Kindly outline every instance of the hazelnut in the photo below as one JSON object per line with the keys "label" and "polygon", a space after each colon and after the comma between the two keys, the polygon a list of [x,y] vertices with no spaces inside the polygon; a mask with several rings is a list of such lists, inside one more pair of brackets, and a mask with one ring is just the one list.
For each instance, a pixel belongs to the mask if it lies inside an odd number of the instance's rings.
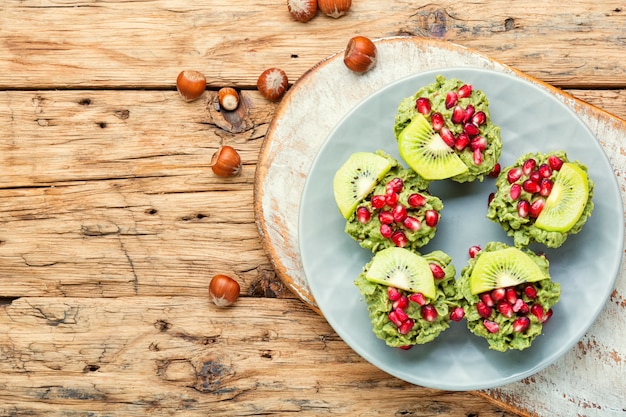
{"label": "hazelnut", "polygon": [[238,107],[239,103],[239,95],[235,89],[230,87],[222,87],[218,92],[218,98],[219,104],[221,109],[228,111],[233,111]]}
{"label": "hazelnut", "polygon": [[369,38],[362,36],[356,36],[351,38],[346,48],[344,56],[344,64],[351,70],[358,73],[362,73],[366,72],[375,66],[377,58],[377,50],[375,45]]}
{"label": "hazelnut", "polygon": [[347,13],[351,6],[351,0],[318,0],[318,6],[321,11],[326,15],[335,18],[339,18]]}
{"label": "hazelnut", "polygon": [[288,79],[286,73],[282,70],[278,68],[268,68],[260,75],[257,81],[257,87],[260,93],[267,99],[271,101],[278,101],[284,94],[288,85]]}
{"label": "hazelnut", "polygon": [[318,8],[318,0],[287,0],[288,9],[295,21],[306,22],[310,20],[317,14]]}
{"label": "hazelnut", "polygon": [[201,72],[193,70],[184,70],[177,76],[176,87],[181,97],[188,102],[198,99],[203,93],[206,87],[206,78]]}

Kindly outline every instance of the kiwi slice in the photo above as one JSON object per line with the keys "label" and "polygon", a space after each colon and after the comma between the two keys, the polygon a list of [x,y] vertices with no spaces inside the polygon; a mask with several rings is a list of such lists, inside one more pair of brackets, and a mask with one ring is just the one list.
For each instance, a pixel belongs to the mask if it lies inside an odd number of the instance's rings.
{"label": "kiwi slice", "polygon": [[562,166],[557,175],[550,195],[547,197],[545,205],[535,222],[535,226],[543,230],[559,232],[566,232],[574,226],[582,214],[587,203],[589,192],[587,173],[575,163],[566,162]]}
{"label": "kiwi slice", "polygon": [[397,247],[390,247],[376,253],[373,258],[368,270],[364,273],[368,281],[394,287],[411,292],[421,292],[426,298],[434,299],[436,295],[436,290],[432,271],[427,260],[415,253],[409,250]]}
{"label": "kiwi slice", "polygon": [[548,278],[531,257],[518,248],[509,247],[499,250],[480,253],[477,257],[474,267],[470,276],[470,290],[472,294],[477,294],[497,288],[511,287],[526,282],[534,282]]}
{"label": "kiwi slice", "polygon": [[358,152],[351,155],[348,159],[339,169],[334,176],[333,189],[336,203],[342,215],[347,220],[355,210],[358,204],[371,193],[377,184],[388,172],[392,166],[391,162],[386,158],[375,153],[367,152]]}
{"label": "kiwi slice", "polygon": [[437,180],[450,178],[468,171],[468,167],[463,162],[459,156],[455,153],[454,149],[445,142],[438,133],[434,132],[430,123],[422,114],[418,113],[407,126],[398,136],[399,153],[407,164],[420,175],[428,180]]}

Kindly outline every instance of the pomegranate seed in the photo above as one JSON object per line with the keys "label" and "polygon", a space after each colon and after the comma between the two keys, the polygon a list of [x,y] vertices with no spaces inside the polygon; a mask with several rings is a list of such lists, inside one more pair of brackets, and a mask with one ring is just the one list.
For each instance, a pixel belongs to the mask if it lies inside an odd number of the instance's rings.
{"label": "pomegranate seed", "polygon": [[385,204],[390,207],[394,207],[397,203],[399,199],[399,195],[396,193],[389,193],[385,195]]}
{"label": "pomegranate seed", "polygon": [[404,184],[403,180],[400,178],[396,177],[391,180],[386,184],[386,188],[387,194],[394,193],[399,193],[402,191]]}
{"label": "pomegranate seed", "polygon": [[433,322],[437,319],[438,315],[438,313],[434,306],[430,304],[428,304],[421,307],[421,314],[423,319],[429,322]]}
{"label": "pomegranate seed", "polygon": [[483,318],[487,318],[491,315],[492,311],[492,308],[486,305],[484,302],[481,301],[476,304],[476,308],[479,315]]}
{"label": "pomegranate seed", "polygon": [[469,97],[471,95],[472,91],[472,85],[468,84],[465,84],[458,89],[458,97],[461,98]]}
{"label": "pomegranate seed", "polygon": [[401,322],[405,322],[409,317],[404,310],[400,308],[395,308],[394,311],[396,315],[397,320],[398,320]]}
{"label": "pomegranate seed", "polygon": [[381,224],[388,225],[392,224],[394,221],[393,214],[389,211],[380,211],[378,215],[378,218],[381,223]]}
{"label": "pomegranate seed", "polygon": [[451,117],[451,121],[456,124],[462,124],[465,116],[465,112],[463,108],[458,105],[454,107]]}
{"label": "pomegranate seed", "polygon": [[453,107],[457,104],[458,100],[458,96],[456,92],[451,91],[447,93],[445,100],[445,105],[446,109],[449,109]]}
{"label": "pomegranate seed", "polygon": [[467,147],[470,143],[470,139],[468,135],[463,132],[459,134],[455,140],[455,148],[459,151],[461,151]]}
{"label": "pomegranate seed", "polygon": [[499,330],[499,325],[495,322],[487,320],[484,320],[483,324],[490,333],[497,333]]}
{"label": "pomegranate seed", "polygon": [[474,114],[475,110],[474,106],[472,104],[468,104],[466,108],[465,107],[463,122],[466,123],[470,122]]}
{"label": "pomegranate seed", "polygon": [[479,297],[484,304],[489,307],[493,307],[495,304],[494,300],[493,299],[490,294],[491,293],[486,292],[481,294],[480,295]]}
{"label": "pomegranate seed", "polygon": [[544,197],[548,197],[549,196],[551,192],[553,187],[553,182],[549,179],[545,178],[540,182],[540,187],[539,194]]}
{"label": "pomegranate seed", "polygon": [[474,245],[470,247],[468,251],[470,258],[475,258],[476,255],[482,250],[480,246],[476,245]]}
{"label": "pomegranate seed", "polygon": [[360,223],[365,224],[369,222],[371,218],[371,214],[369,210],[365,207],[361,206],[356,211],[356,215],[357,219]]}
{"label": "pomegranate seed", "polygon": [[381,234],[384,238],[389,238],[392,236],[393,232],[393,231],[390,225],[388,224],[382,224],[379,229]]}
{"label": "pomegranate seed", "polygon": [[439,265],[434,263],[430,263],[429,266],[433,275],[434,279],[441,279],[445,277],[445,272],[441,266]]}
{"label": "pomegranate seed", "polygon": [[552,174],[552,170],[549,165],[549,164],[544,163],[539,166],[538,171],[541,177],[544,178],[550,178]]}
{"label": "pomegranate seed", "polygon": [[539,304],[533,304],[530,308],[530,312],[540,321],[538,322],[542,322],[544,318],[544,311],[543,307]]}
{"label": "pomegranate seed", "polygon": [[406,246],[408,242],[405,233],[402,231],[395,231],[397,232],[393,232],[390,238],[394,244],[398,247],[402,248]]}
{"label": "pomegranate seed", "polygon": [[504,316],[508,318],[514,317],[512,316],[516,313],[514,313],[512,304],[509,303],[505,301],[500,301],[497,305],[497,310]]}
{"label": "pomegranate seed", "polygon": [[407,201],[410,206],[415,208],[422,207],[426,202],[426,198],[420,194],[416,193],[409,195]]}
{"label": "pomegranate seed", "polygon": [[389,320],[397,327],[401,326],[402,325],[402,321],[399,320],[395,311],[391,311],[388,315]]}
{"label": "pomegranate seed", "polygon": [[514,321],[512,326],[514,331],[517,332],[523,332],[528,329],[530,325],[530,321],[527,317],[523,316],[524,317],[519,317]]}
{"label": "pomegranate seed", "polygon": [[497,288],[491,291],[491,296],[494,301],[497,302],[504,300],[506,296],[506,289],[502,288]]}
{"label": "pomegranate seed", "polygon": [[466,123],[464,126],[464,132],[468,134],[471,138],[472,137],[479,135],[480,133],[479,129],[473,124],[469,123]]}
{"label": "pomegranate seed", "polygon": [[535,170],[536,166],[537,163],[535,159],[531,158],[530,158],[523,163],[522,167],[522,171],[524,175],[528,176]]}
{"label": "pomegranate seed", "polygon": [[531,284],[529,284],[525,286],[523,290],[524,294],[530,299],[535,299],[537,296],[537,289]]}
{"label": "pomegranate seed", "polygon": [[545,313],[544,317],[542,322],[545,323],[549,319],[551,318],[553,314],[553,310],[552,309],[548,309]]}
{"label": "pomegranate seed", "polygon": [[557,171],[561,169],[562,166],[564,161],[558,157],[554,155],[552,155],[548,157],[548,163],[550,167],[553,171]]}
{"label": "pomegranate seed", "polygon": [[465,314],[464,309],[460,307],[456,307],[451,311],[450,316],[450,320],[457,322],[461,321]]}
{"label": "pomegranate seed", "polygon": [[529,179],[532,181],[539,183],[541,182],[542,178],[539,172],[538,171],[534,171],[529,175]]}
{"label": "pomegranate seed", "polygon": [[493,192],[491,192],[488,196],[488,205],[492,204],[491,203],[495,197],[495,193]]}
{"label": "pomegranate seed", "polygon": [[397,301],[402,295],[402,294],[397,288],[389,286],[388,288],[387,286],[387,291],[389,300],[393,302],[393,301]]}
{"label": "pomegranate seed", "polygon": [[431,121],[433,128],[436,132],[440,131],[441,129],[444,125],[444,119],[442,115],[443,114],[436,112],[438,113],[433,113],[431,116]]}
{"label": "pomegranate seed", "polygon": [[519,184],[515,184],[515,183],[511,185],[510,192],[510,198],[514,201],[518,199],[520,197],[521,193],[521,187]]}
{"label": "pomegranate seed", "polygon": [[477,148],[473,150],[473,162],[475,165],[479,165],[482,163],[483,159],[483,155],[481,150]]}
{"label": "pomegranate seed", "polygon": [[493,169],[489,174],[490,177],[495,178],[499,175],[501,171],[501,167],[500,163],[496,163]]}
{"label": "pomegranate seed", "polygon": [[530,217],[535,218],[537,218],[540,214],[545,206],[546,201],[545,200],[545,199],[540,197],[535,200],[531,203],[529,213]]}
{"label": "pomegranate seed", "polygon": [[424,295],[421,293],[413,293],[408,297],[410,301],[414,302],[421,306],[423,306],[426,304],[426,300]]}
{"label": "pomegranate seed", "polygon": [[528,305],[520,298],[518,298],[512,307],[514,312],[516,313],[521,312],[528,311]]}
{"label": "pomegranate seed", "polygon": [[455,143],[455,139],[454,135],[448,128],[444,126],[439,132],[439,134],[442,139],[448,146],[453,147]]}
{"label": "pomegranate seed", "polygon": [[408,319],[402,323],[398,330],[400,334],[406,335],[407,334],[412,330],[414,326],[414,322],[412,319]]}
{"label": "pomegranate seed", "polygon": [[395,222],[402,222],[406,219],[407,215],[407,210],[403,205],[399,204],[397,204],[392,210],[392,214]]}
{"label": "pomegranate seed", "polygon": [[430,113],[431,109],[431,103],[429,99],[425,97],[421,97],[416,100],[416,108],[418,112],[424,115],[428,115]]}
{"label": "pomegranate seed", "polygon": [[[403,310],[407,308],[409,304],[409,300],[407,296],[402,294],[401,294],[399,298],[392,303],[392,306],[394,310],[398,309],[402,309]],[[404,321],[404,320],[405,319],[401,320]]]}
{"label": "pomegranate seed", "polygon": [[420,230],[421,226],[421,222],[420,220],[416,218],[411,216],[407,216],[402,222],[404,226],[408,229],[412,231],[416,231]]}
{"label": "pomegranate seed", "polygon": [[379,209],[385,206],[385,196],[383,195],[373,195],[371,199],[372,208]]}
{"label": "pomegranate seed", "polygon": [[404,350],[409,350],[415,345],[402,345],[404,346],[399,346],[399,349]]}
{"label": "pomegranate seed", "polygon": [[430,227],[435,227],[437,224],[439,220],[439,213],[435,210],[427,210],[425,214],[425,220],[426,224]]}
{"label": "pomegranate seed", "polygon": [[512,288],[508,288],[507,290],[506,288],[505,296],[506,300],[511,304],[513,304],[517,301],[518,297],[517,292]]}
{"label": "pomegranate seed", "polygon": [[523,218],[524,218],[528,217],[530,208],[530,204],[528,201],[524,200],[520,200],[517,207],[518,215]]}
{"label": "pomegranate seed", "polygon": [[481,136],[476,136],[471,139],[470,144],[470,149],[474,150],[478,149],[482,151],[486,149],[488,144],[487,139]]}
{"label": "pomegranate seed", "polygon": [[485,124],[486,120],[486,114],[482,111],[478,111],[480,112],[476,112],[472,117],[472,123],[477,126],[481,126],[481,125]]}
{"label": "pomegranate seed", "polygon": [[510,184],[512,184],[521,178],[521,177],[523,173],[520,167],[515,167],[510,169],[507,173],[507,179]]}
{"label": "pomegranate seed", "polygon": [[522,187],[525,191],[532,194],[537,193],[540,191],[540,184],[530,179],[523,181]]}

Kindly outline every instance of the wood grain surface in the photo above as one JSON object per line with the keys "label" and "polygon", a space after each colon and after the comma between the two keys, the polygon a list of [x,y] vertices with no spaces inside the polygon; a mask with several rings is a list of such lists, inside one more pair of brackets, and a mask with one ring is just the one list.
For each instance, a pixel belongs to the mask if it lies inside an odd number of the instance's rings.
{"label": "wood grain surface", "polygon": [[[548,416],[545,410],[525,400],[525,392],[474,393],[431,390],[401,382],[363,361],[337,337],[327,323],[284,285],[263,247],[255,221],[254,186],[259,153],[279,104],[266,101],[255,89],[259,72],[273,65],[286,69],[292,84],[321,60],[343,49],[349,37],[359,33],[375,39],[411,35],[461,44],[510,65],[619,117],[626,118],[626,56],[624,50],[625,5],[619,2],[492,1],[420,3],[398,0],[354,1],[349,14],[337,20],[319,14],[305,25],[291,20],[283,1],[225,1],[27,0],[3,2],[0,16],[0,216],[0,416],[286,415],[297,411],[303,415],[510,416]],[[206,297],[208,281],[216,273],[230,274],[242,284],[241,299],[230,309],[217,309]],[[206,74],[209,88],[201,100],[189,104],[180,100],[173,85],[178,72],[192,67]],[[224,143],[239,150],[244,165],[241,177],[217,179],[209,170],[210,157]],[[216,111],[215,91],[226,84],[239,88],[246,107],[235,115]],[[602,415],[597,404],[586,404],[564,394],[582,416]],[[600,355],[596,340],[584,340],[584,356]],[[612,309],[623,310],[623,298],[614,297]],[[623,366],[624,360],[618,355],[613,364]]]}

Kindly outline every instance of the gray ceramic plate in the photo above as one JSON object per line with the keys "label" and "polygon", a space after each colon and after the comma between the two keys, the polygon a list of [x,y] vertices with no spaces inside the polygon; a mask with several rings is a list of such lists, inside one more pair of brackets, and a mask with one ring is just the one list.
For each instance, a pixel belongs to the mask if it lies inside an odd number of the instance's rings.
{"label": "gray ceramic plate", "polygon": [[[448,390],[469,390],[490,388],[516,381],[535,373],[554,362],[574,345],[594,322],[608,299],[617,277],[622,256],[624,224],[621,197],[612,168],[598,141],[576,114],[545,90],[519,77],[482,69],[460,68],[420,73],[392,84],[367,98],[347,115],[332,132],[316,156],[306,182],[300,206],[299,239],[304,272],[316,302],[324,316],[342,339],[366,360],[392,375],[417,385]],[[535,250],[545,252],[551,261],[551,276],[562,285],[562,297],[544,331],[528,350],[502,352],[488,350],[486,341],[469,333],[464,322],[455,323],[433,342],[407,351],[389,348],[372,333],[366,306],[353,282],[372,255],[344,233],[345,222],[335,205],[331,183],[336,171],[353,152],[383,150],[400,160],[393,132],[395,112],[400,101],[434,80],[436,74],[458,78],[485,92],[489,98],[492,121],[502,128],[503,148],[500,162],[504,168],[526,152],[565,150],[570,160],[579,160],[588,166],[590,176],[595,182],[594,213],[579,234],[571,236],[561,248],[547,250],[542,246],[532,246]],[[490,241],[512,242],[498,225],[486,219],[487,197],[495,188],[493,178],[480,183],[458,184],[446,180],[431,183],[431,192],[441,198],[445,205],[436,237],[423,250],[423,254],[439,248],[452,256],[458,275],[468,259],[467,249],[472,245],[484,245]]]}

